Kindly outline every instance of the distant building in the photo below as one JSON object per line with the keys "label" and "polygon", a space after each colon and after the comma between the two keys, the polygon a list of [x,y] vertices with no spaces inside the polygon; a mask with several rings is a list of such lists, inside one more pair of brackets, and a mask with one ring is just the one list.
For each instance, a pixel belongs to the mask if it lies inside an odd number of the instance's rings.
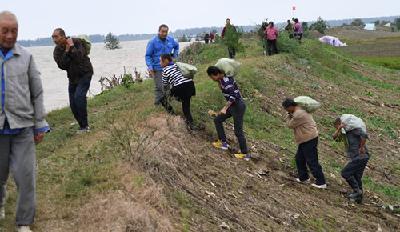
{"label": "distant building", "polygon": [[374,23],[367,23],[364,28],[365,30],[374,31],[376,30],[376,27]]}

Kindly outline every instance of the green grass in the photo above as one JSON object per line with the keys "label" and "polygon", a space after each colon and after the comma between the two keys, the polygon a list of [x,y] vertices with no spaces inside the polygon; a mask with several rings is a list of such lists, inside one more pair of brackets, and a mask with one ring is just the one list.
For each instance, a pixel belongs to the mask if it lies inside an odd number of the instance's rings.
{"label": "green grass", "polygon": [[361,57],[360,59],[363,61],[379,66],[383,66],[383,67],[391,69],[400,70],[400,57]]}
{"label": "green grass", "polygon": [[[384,76],[389,81],[383,81],[374,75],[362,74],[353,69],[354,61],[344,52],[311,40],[306,40],[301,45],[283,36],[279,45],[283,54],[272,57],[264,57],[261,45],[257,39],[251,38],[244,41],[245,52],[237,54],[243,66],[236,79],[247,104],[244,126],[249,141],[272,143],[283,149],[279,151],[290,157],[294,169],[293,156],[296,146],[293,139],[293,132],[285,126],[283,117],[284,113],[280,105],[283,98],[304,95],[308,95],[324,102],[323,108],[314,114],[321,133],[321,145],[327,153],[320,156],[325,170],[339,173],[344,163],[335,158],[336,152],[343,152],[343,145],[331,141],[332,122],[337,115],[349,113],[359,116],[366,120],[369,129],[372,129],[372,138],[377,138],[379,133],[384,132],[379,143],[373,140],[374,147],[381,147],[395,149],[392,145],[399,135],[396,130],[400,125],[393,118],[392,112],[384,108],[373,113],[359,101],[352,99],[352,95],[372,97],[385,100],[399,97],[399,81],[394,74],[384,69],[377,69],[374,65],[365,65],[365,70]],[[132,161],[132,155],[126,145],[137,137],[132,128],[150,116],[161,111],[153,106],[153,81],[146,81],[141,84],[135,84],[130,89],[119,87],[95,97],[89,101],[90,119],[93,129],[93,134],[77,136],[75,126],[69,126],[74,120],[68,108],[51,112],[48,116],[53,131],[47,136],[45,142],[38,146],[38,201],[39,206],[38,223],[52,216],[47,213],[48,204],[65,218],[73,216],[72,208],[81,206],[96,194],[121,189],[123,185],[118,178],[118,163]],[[218,59],[227,55],[227,50],[219,44],[196,45],[195,51],[186,51],[185,59],[193,61],[200,71],[195,78],[197,95],[193,98],[192,111],[195,120],[206,124],[206,135],[217,137],[212,120],[207,114],[208,110],[220,110],[225,103],[217,84],[209,79],[204,70],[210,65],[215,64]],[[195,210],[191,197],[184,192],[178,190],[168,194],[170,203],[178,208],[180,216],[178,224],[183,231],[191,231],[190,222]],[[400,191],[396,184],[387,184],[379,181],[379,173],[373,173],[375,178],[365,177],[365,187],[387,200],[400,201]],[[326,222],[321,218],[315,218],[303,223],[307,231],[328,231],[333,228],[334,222]],[[394,179],[399,178],[399,168],[383,158],[374,156],[370,162],[375,162],[384,168],[393,170]],[[137,174],[130,179],[133,186],[140,188],[144,185],[145,175]],[[15,187],[11,186],[11,194],[8,200],[7,211],[11,212],[15,206]],[[0,223],[8,231],[13,229],[13,220],[9,219]],[[174,106],[180,114],[180,105],[174,101]],[[120,130],[116,130],[114,124],[120,124]],[[362,87],[369,91],[357,91]],[[264,111],[267,105],[271,112]],[[335,88],[342,91],[335,93]]]}
{"label": "green grass", "polygon": [[189,232],[190,230],[190,223],[193,205],[190,198],[189,198],[187,194],[181,191],[174,191],[172,194],[172,200],[177,203],[181,218],[182,230],[184,232]]}
{"label": "green grass", "polygon": [[368,177],[364,177],[363,181],[365,188],[374,192],[380,193],[390,198],[396,202],[400,202],[400,187],[398,186],[394,186],[386,184],[380,183],[367,176]]}

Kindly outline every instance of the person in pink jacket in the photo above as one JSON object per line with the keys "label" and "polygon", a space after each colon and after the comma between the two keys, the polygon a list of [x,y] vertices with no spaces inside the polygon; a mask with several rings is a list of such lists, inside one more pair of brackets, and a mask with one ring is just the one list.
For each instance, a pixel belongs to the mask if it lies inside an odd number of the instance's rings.
{"label": "person in pink jacket", "polygon": [[294,36],[301,44],[301,42],[303,35],[303,30],[302,23],[298,21],[300,20],[296,18],[297,19],[294,19],[295,24],[294,25]]}
{"label": "person in pink jacket", "polygon": [[277,40],[279,33],[273,22],[270,22],[268,26],[265,31],[265,38],[267,42],[267,54],[270,56],[274,54],[278,54],[277,41]]}

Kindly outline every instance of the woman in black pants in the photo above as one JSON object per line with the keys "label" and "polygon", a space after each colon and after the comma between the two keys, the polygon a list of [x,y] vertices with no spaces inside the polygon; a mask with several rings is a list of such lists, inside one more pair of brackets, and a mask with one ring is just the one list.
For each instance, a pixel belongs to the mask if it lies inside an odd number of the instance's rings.
{"label": "woman in black pants", "polygon": [[214,120],[215,125],[218,135],[218,141],[214,142],[213,145],[216,148],[224,150],[228,150],[229,146],[223,126],[223,122],[225,122],[228,118],[233,117],[234,123],[234,132],[238,140],[240,148],[240,152],[233,155],[237,158],[242,159],[248,161],[251,159],[251,155],[249,153],[246,140],[243,129],[243,122],[244,116],[246,109],[246,105],[242,97],[239,89],[237,84],[232,76],[227,76],[224,71],[215,66],[211,66],[207,69],[207,73],[213,81],[217,82],[227,102],[218,115]]}
{"label": "woman in black pants", "polygon": [[[170,54],[166,54],[161,56],[161,64],[163,68],[162,76],[164,87],[168,88],[169,87],[171,88],[170,95],[174,97],[182,103],[182,110],[184,114],[188,130],[194,130],[196,129],[193,118],[191,114],[190,105],[191,97],[195,95],[195,88],[193,80],[188,78],[185,78],[182,73],[178,66],[174,63],[172,58]],[[170,112],[173,110],[169,104],[165,104],[168,111]]]}

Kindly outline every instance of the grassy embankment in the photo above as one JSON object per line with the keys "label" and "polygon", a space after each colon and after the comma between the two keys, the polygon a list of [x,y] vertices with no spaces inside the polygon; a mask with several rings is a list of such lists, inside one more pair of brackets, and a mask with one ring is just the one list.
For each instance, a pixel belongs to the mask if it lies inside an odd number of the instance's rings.
{"label": "grassy embankment", "polygon": [[[112,228],[121,231],[217,231],[221,222],[225,222],[236,231],[275,231],[279,230],[336,231],[376,230],[380,227],[386,231],[399,229],[398,217],[376,206],[390,204],[395,205],[400,203],[400,146],[399,142],[400,114],[400,83],[398,71],[361,64],[339,50],[307,39],[301,46],[283,37],[279,48],[286,53],[271,57],[263,57],[260,43],[255,39],[244,40],[245,52],[238,55],[242,68],[237,80],[248,104],[245,120],[245,129],[252,151],[259,158],[255,162],[243,163],[210,148],[209,143],[215,136],[212,121],[207,114],[208,109],[219,110],[224,101],[216,85],[205,76],[204,69],[226,55],[225,49],[219,44],[197,47],[184,59],[192,59],[201,72],[196,76],[197,95],[194,99],[192,107],[196,121],[206,124],[206,131],[189,135],[180,126],[184,122],[168,116],[160,109],[155,108],[152,103],[152,81],[147,81],[141,84],[135,84],[129,89],[120,87],[107,92],[90,100],[89,105],[93,132],[85,135],[75,135],[75,126],[69,125],[74,121],[68,109],[51,112],[47,118],[54,130],[38,148],[38,206],[36,230],[56,231],[108,231]],[[318,191],[292,183],[294,168],[293,156],[295,149],[291,131],[285,127],[280,103],[286,97],[294,97],[300,95],[308,95],[322,102],[324,106],[314,115],[321,132],[320,158],[330,185],[330,190]],[[351,206],[340,194],[340,189],[347,187],[340,177],[340,170],[346,161],[341,145],[331,141],[332,120],[341,113],[352,113],[362,117],[367,123],[372,138],[369,142],[372,158],[365,176],[366,205],[358,208]],[[16,198],[14,185],[10,181],[9,188],[11,193],[7,201],[7,219],[0,224],[4,231],[12,231]],[[253,175],[260,169],[267,170],[268,175],[259,179]],[[228,134],[233,135],[230,127]]]}

